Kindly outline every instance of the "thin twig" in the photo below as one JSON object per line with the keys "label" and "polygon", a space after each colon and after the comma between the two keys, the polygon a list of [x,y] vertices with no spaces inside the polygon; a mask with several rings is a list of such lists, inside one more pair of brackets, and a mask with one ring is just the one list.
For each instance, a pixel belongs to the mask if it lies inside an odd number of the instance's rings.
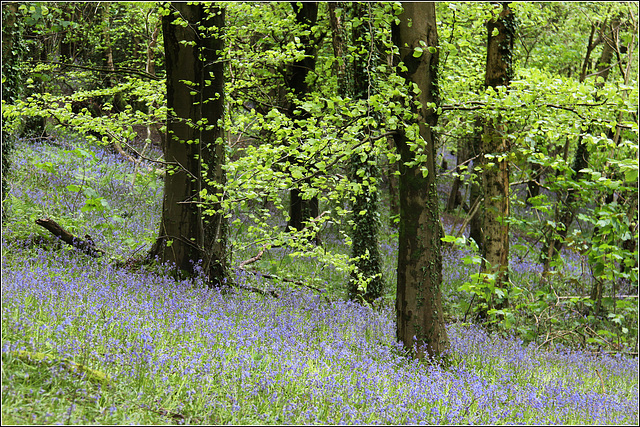
{"label": "thin twig", "polygon": [[238,268],[242,271],[256,275],[267,279],[274,280],[279,280],[287,283],[291,283],[299,286],[306,287],[320,293],[324,293],[325,291],[312,285],[305,283],[304,281],[286,278],[253,270],[249,270],[242,268]]}
{"label": "thin twig", "polygon": [[601,383],[602,393],[605,394],[606,392],[604,384],[604,382],[600,373],[598,369],[596,367],[595,372],[596,372],[598,377],[599,377]]}

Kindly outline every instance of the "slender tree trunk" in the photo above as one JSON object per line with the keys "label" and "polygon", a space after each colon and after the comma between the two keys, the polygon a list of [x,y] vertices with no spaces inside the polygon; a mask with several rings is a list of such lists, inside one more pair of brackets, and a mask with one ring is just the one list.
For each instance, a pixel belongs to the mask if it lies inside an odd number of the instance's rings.
{"label": "slender tree trunk", "polygon": [[540,192],[540,180],[542,176],[542,169],[540,163],[530,162],[529,165],[531,169],[531,175],[530,179],[527,183],[527,205],[530,205],[529,199],[539,196]]}
{"label": "slender tree trunk", "polygon": [[[344,97],[349,95],[349,73],[347,61],[347,47],[346,43],[347,35],[344,23],[346,11],[347,2],[329,2],[328,5],[334,55],[336,60],[334,63],[334,71],[337,77],[338,85],[338,95]],[[341,9],[340,15],[336,11],[337,8]]]}
{"label": "slender tree trunk", "polygon": [[[435,12],[435,3],[403,3],[404,12],[399,16],[400,23],[392,27],[393,40],[400,52],[399,59],[407,69],[400,72],[409,85],[416,84],[421,92],[414,97],[422,104],[416,112],[421,142],[428,157],[425,164],[411,165],[417,155],[412,149],[406,134],[401,131],[395,136],[396,146],[401,157],[399,186],[400,220],[396,306],[397,315],[397,338],[419,358],[426,356],[439,356],[448,348],[449,342],[444,322],[440,288],[442,281],[441,232],[436,184],[435,153],[435,136],[431,128],[436,125],[438,117],[436,111],[429,107],[429,103],[438,103],[437,83],[438,51],[432,52],[425,48],[419,58],[414,57],[414,48],[423,46],[419,42],[425,42],[427,47],[437,49],[438,43]],[[422,174],[425,167],[428,174]]]}
{"label": "slender tree trunk", "polygon": [[[399,167],[397,162],[391,163],[388,161],[386,171],[389,188],[390,224],[389,222],[390,227],[397,229],[398,225],[396,221],[400,213],[398,187],[399,187],[398,176],[396,172],[399,172]],[[390,135],[387,139],[387,143],[390,151],[393,152],[396,150],[394,137]],[[388,67],[391,68],[394,66],[394,58],[393,54],[389,53],[386,58]]]}
{"label": "slender tree trunk", "polygon": [[462,172],[461,165],[469,161],[468,138],[460,138],[457,143],[456,163],[456,167],[455,171],[457,175],[454,180],[451,191],[448,198],[446,209],[447,212],[454,212],[458,206],[464,205],[464,201],[461,194],[460,187],[462,183],[460,175]]}
{"label": "slender tree trunk", "polygon": [[146,60],[145,71],[151,75],[155,75],[155,53],[154,51],[161,28],[161,25],[157,25],[153,32],[149,41],[148,42],[146,52]]}
{"label": "slender tree trunk", "polygon": [[[400,212],[399,201],[399,190],[398,192],[399,183],[398,177],[396,173],[399,169],[397,163],[388,163],[386,165],[386,171],[389,189],[389,197],[390,221],[389,226],[396,230],[398,226],[396,220],[399,216]],[[392,152],[396,150],[394,137],[387,137],[388,148]]]}
{"label": "slender tree trunk", "polygon": [[[75,53],[73,47],[74,44],[64,33],[61,37],[62,39],[59,44],[59,50],[60,58],[59,58],[61,62],[72,63],[75,55],[73,54]],[[75,12],[75,4],[71,3],[65,3],[62,7],[62,12],[64,19],[70,22],[76,21]]]}
{"label": "slender tree trunk", "polygon": [[[28,116],[24,122],[23,128],[21,132],[22,136],[39,138],[47,136],[46,131],[46,116]],[[27,37],[38,39],[38,43],[34,44],[35,48],[27,50],[31,54],[29,59],[35,62],[39,62],[46,63],[48,59],[49,45],[42,35],[35,33],[31,28]],[[26,95],[30,95],[35,93],[42,94],[45,92],[45,83],[41,77],[37,75],[33,77],[33,87],[28,89]]]}
{"label": "slender tree trunk", "polygon": [[[510,149],[508,139],[504,137],[506,130],[504,124],[500,122],[501,117],[485,121],[482,152],[486,160],[484,164],[483,173],[484,201],[485,211],[483,229],[485,238],[484,245],[484,270],[489,273],[496,274],[495,285],[500,288],[508,288],[509,240],[509,163],[507,157]],[[507,3],[502,3],[502,9],[497,19],[490,19],[487,23],[488,36],[485,87],[508,86],[511,78],[513,48],[515,33],[515,18]],[[508,303],[506,296],[494,306],[504,308]]]}
{"label": "slender tree trunk", "polygon": [[[225,158],[221,124],[224,100],[222,67],[219,60],[224,22],[224,11],[212,6],[201,4],[172,3],[172,8],[189,24],[185,27],[171,23],[177,18],[174,14],[164,16],[162,21],[167,72],[167,101],[171,114],[167,122],[167,137],[164,149],[166,161],[171,164],[166,173],[162,216],[159,237],[149,253],[160,261],[172,263],[185,274],[192,275],[198,272],[197,263],[202,260],[202,270],[209,275],[210,284],[214,286],[227,281],[226,224],[221,212],[207,212],[199,205],[202,190],[206,189],[210,193],[221,193],[225,182],[225,176],[222,168]],[[205,122],[204,127],[195,124]],[[214,33],[195,33],[211,31]]]}
{"label": "slender tree trunk", "polygon": [[[103,4],[103,20],[106,24],[103,31],[103,37],[106,48],[105,50],[103,59],[105,63],[105,68],[112,72],[104,73],[104,80],[106,88],[112,88],[118,84],[116,73],[114,73],[115,67],[113,55],[113,48],[110,35],[111,31],[110,25],[112,20],[111,9],[111,3],[107,2]],[[112,103],[116,112],[120,112],[125,111],[126,107],[125,102],[120,91],[113,95]],[[114,142],[115,145],[120,143]]]}
{"label": "slender tree trunk", "polygon": [[[474,131],[469,141],[469,150],[473,159],[473,167],[476,174],[470,185],[470,195],[469,199],[471,214],[469,238],[473,239],[477,245],[481,253],[483,253],[484,243],[485,238],[483,230],[484,214],[484,207],[482,181],[482,169],[484,157],[482,153],[482,119],[476,118],[474,124]],[[480,205],[474,211],[475,204]]]}
{"label": "slender tree trunk", "polygon": [[[384,285],[378,242],[378,190],[373,190],[369,183],[379,180],[376,151],[371,141],[360,147],[351,156],[349,168],[351,181],[356,184],[355,194],[352,195],[353,205],[352,253],[355,269],[352,273],[348,288],[350,298],[354,300],[362,298],[366,301],[371,302],[383,295]],[[353,25],[353,44],[356,48],[353,65],[353,92],[355,100],[368,100],[371,81],[369,66],[375,66],[375,61],[372,57],[375,49],[374,40],[374,35],[369,32],[367,24],[371,18],[369,14],[371,6],[364,3],[353,3],[351,6],[354,18],[360,21],[360,25]],[[363,281],[367,281],[365,290],[359,286]],[[371,130],[365,128],[364,133],[369,135]]]}
{"label": "slender tree trunk", "polygon": [[[294,100],[290,103],[288,115],[295,120],[304,120],[310,115],[305,112],[300,113],[296,111],[300,102],[309,91],[306,78],[310,70],[315,70],[317,51],[313,35],[300,35],[301,44],[305,47],[305,57],[290,66],[287,75],[287,85],[290,91],[294,96]],[[297,230],[304,229],[304,223],[310,219],[317,217],[319,212],[318,197],[306,200],[302,197],[302,193],[298,187],[290,190],[290,216],[288,227]],[[318,2],[307,2],[303,3],[293,3],[293,7],[296,17],[296,22],[303,28],[309,30],[316,23],[318,10]],[[300,160],[293,156],[289,160],[292,165]]]}

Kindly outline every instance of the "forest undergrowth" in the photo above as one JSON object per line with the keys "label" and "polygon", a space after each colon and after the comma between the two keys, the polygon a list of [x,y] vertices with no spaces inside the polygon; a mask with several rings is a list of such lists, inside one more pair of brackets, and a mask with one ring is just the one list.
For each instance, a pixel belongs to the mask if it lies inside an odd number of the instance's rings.
{"label": "forest undergrowth", "polygon": [[[116,261],[143,257],[155,238],[162,202],[163,180],[151,164],[134,165],[106,149],[66,136],[45,144],[18,140],[14,154],[8,214],[2,225],[2,424],[162,424],[314,424],[638,424],[638,363],[637,354],[637,311],[621,309],[599,319],[582,314],[591,278],[583,256],[565,249],[555,277],[543,284],[540,279],[541,270],[524,229],[514,228],[510,279],[520,289],[504,321],[475,325],[471,295],[463,289],[474,269],[472,250],[451,245],[443,251],[443,300],[452,348],[440,363],[408,359],[395,338],[394,288],[397,233],[390,225],[389,212],[382,212],[381,252],[387,288],[385,297],[369,305],[345,301],[347,274],[311,257],[293,258],[286,246],[271,249],[247,270],[234,269],[235,289],[209,290],[200,278],[178,281],[161,266],[121,267]],[[94,259],[53,238],[34,221],[41,218],[53,218],[74,235],[92,239],[108,255]],[[242,241],[242,215],[229,232],[234,267],[256,255],[258,246]],[[321,232],[322,244],[334,252],[349,252],[339,232],[329,224]],[[462,222],[456,215],[444,216],[445,233],[454,234]],[[241,287],[277,293],[278,297],[247,291]],[[443,177],[440,193],[446,198],[447,182]],[[301,282],[274,281],[273,276]]]}

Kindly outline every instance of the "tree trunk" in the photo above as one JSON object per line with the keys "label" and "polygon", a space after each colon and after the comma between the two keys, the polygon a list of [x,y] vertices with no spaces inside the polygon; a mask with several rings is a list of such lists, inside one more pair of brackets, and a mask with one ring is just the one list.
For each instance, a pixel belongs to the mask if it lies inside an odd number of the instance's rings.
{"label": "tree trunk", "polygon": [[[485,121],[482,152],[485,158],[483,174],[484,204],[485,208],[483,229],[485,238],[483,252],[484,270],[491,274],[496,274],[496,288],[508,288],[509,238],[509,169],[507,157],[510,149],[508,139],[503,136],[506,130],[499,117],[494,120]],[[515,33],[515,18],[507,3],[502,3],[502,9],[497,19],[490,19],[487,23],[488,36],[485,87],[508,86],[512,76],[512,56]],[[505,307],[508,303],[506,297],[494,305],[499,308]]]}
{"label": "tree trunk", "polygon": [[[288,115],[295,120],[303,120],[309,117],[309,113],[296,111],[300,102],[309,91],[306,78],[310,70],[315,70],[317,50],[313,35],[300,35],[300,42],[305,48],[305,57],[291,65],[287,73],[287,85],[290,91],[294,96],[294,100],[289,104]],[[290,216],[288,227],[295,230],[303,230],[305,221],[318,216],[319,212],[318,197],[307,200],[304,199],[301,191],[297,187],[290,190]],[[317,19],[318,7],[318,2],[306,2],[302,3],[293,3],[293,8],[296,15],[296,22],[306,30],[311,30]],[[291,165],[301,160],[292,155],[289,159]]]}
{"label": "tree trunk", "polygon": [[[386,171],[389,189],[389,226],[393,229],[397,229],[398,227],[396,220],[399,216],[400,212],[398,187],[399,187],[398,177],[396,173],[399,169],[397,163],[392,163],[387,160],[386,167]],[[394,138],[391,136],[386,138],[390,152],[394,152],[396,150]]]}
{"label": "tree trunk", "polygon": [[[470,227],[469,238],[473,239],[477,245],[481,253],[483,253],[484,243],[484,234],[483,230],[484,214],[484,208],[482,182],[482,173],[481,173],[484,157],[482,153],[482,143],[481,139],[482,133],[482,121],[478,116],[474,123],[474,131],[469,141],[469,150],[473,159],[473,167],[476,172],[476,174],[470,185],[470,195],[469,200],[471,211]],[[476,203],[480,204],[474,213],[473,207]]]}
{"label": "tree trunk", "polygon": [[[390,218],[389,226],[393,229],[398,229],[398,224],[396,221],[400,213],[398,187],[399,187],[397,171],[399,173],[399,167],[397,162],[390,163],[387,158],[387,165],[386,172],[389,189],[389,197],[390,201],[389,203],[390,211],[389,220]],[[391,152],[396,151],[395,142],[393,136],[387,136],[387,144]],[[390,53],[386,55],[387,65],[390,69],[394,66],[394,55]]]}
{"label": "tree trunk", "polygon": [[461,166],[469,160],[469,154],[467,138],[460,138],[457,143],[456,163],[456,167],[455,171],[457,175],[454,180],[451,191],[448,198],[446,209],[447,212],[454,212],[458,206],[464,206],[464,201],[461,194],[460,189],[462,182],[460,175],[462,171]]}
{"label": "tree trunk", "polygon": [[95,258],[103,256],[106,252],[100,249],[95,246],[95,243],[89,235],[85,235],[85,239],[78,238],[66,230],[55,221],[49,218],[37,219],[35,223],[41,226],[66,243]]}
{"label": "tree trunk", "polygon": [[[419,141],[428,157],[425,164],[408,165],[417,158],[406,135],[401,129],[395,137],[395,143],[401,157],[399,168],[401,173],[399,180],[400,220],[396,308],[397,314],[397,337],[416,357],[439,356],[450,346],[444,322],[440,288],[442,280],[441,231],[436,184],[435,153],[435,136],[431,128],[437,124],[438,115],[428,104],[438,102],[437,84],[438,50],[432,53],[426,48],[419,58],[414,57],[414,48],[421,47],[421,40],[428,47],[437,49],[438,43],[434,2],[425,3],[403,3],[404,11],[399,17],[400,23],[392,27],[393,40],[400,53],[399,61],[403,62],[406,70],[400,72],[409,85],[416,84],[421,92],[415,96],[421,105],[417,112],[419,128]],[[423,167],[428,172],[425,177]]]}
{"label": "tree trunk", "polygon": [[528,162],[531,169],[531,175],[530,179],[527,183],[527,194],[526,196],[527,200],[526,204],[529,206],[531,205],[529,199],[539,196],[540,192],[540,181],[542,174],[542,169],[540,164],[535,162]]}
{"label": "tree trunk", "polygon": [[[332,35],[332,44],[335,58],[334,67],[334,71],[337,77],[338,87],[338,95],[343,97],[348,96],[349,88],[349,76],[347,62],[347,53],[346,40],[347,36],[344,24],[347,3],[343,2],[329,2],[328,5],[331,31]],[[336,8],[341,8],[341,14],[336,13]]]}
{"label": "tree trunk", "polygon": [[[223,57],[224,41],[221,33],[225,26],[225,9],[212,6],[205,6],[205,16],[202,24],[210,34],[202,39],[202,54],[206,59],[203,63],[203,71],[200,82],[201,92],[201,116],[205,124],[200,131],[201,161],[201,186],[209,194],[215,194],[218,200],[223,200],[227,174],[223,168],[226,162],[226,147],[222,120],[225,112],[224,99],[224,64]],[[229,262],[227,248],[228,223],[219,203],[202,212],[205,245],[203,268],[208,275],[211,285],[220,287],[229,277]]]}
{"label": "tree trunk", "polygon": [[[22,90],[22,79],[20,67],[24,51],[22,39],[23,35],[22,30],[16,25],[18,17],[18,3],[2,3],[2,75],[3,79],[2,88],[2,101],[11,104],[17,100]],[[5,201],[8,195],[9,186],[7,180],[7,176],[11,167],[10,158],[14,147],[13,140],[5,129],[3,122],[1,132],[1,137],[2,158],[1,165],[2,185],[1,189],[2,193],[1,216],[3,220],[6,218]]]}
{"label": "tree trunk", "polygon": [[[24,137],[43,138],[47,136],[46,131],[46,116],[41,116],[33,115],[26,118],[24,124],[21,134]],[[37,34],[32,27],[26,37],[36,39],[40,43],[34,43],[35,48],[26,51],[31,53],[29,60],[36,62],[46,63],[48,60],[48,48],[49,44],[41,34]],[[41,94],[45,93],[45,82],[38,74],[33,77],[33,87],[28,89],[26,95],[31,95],[35,93]]]}
{"label": "tree trunk", "polygon": [[[351,253],[355,268],[351,275],[348,288],[350,299],[355,300],[361,298],[368,302],[372,302],[383,295],[384,285],[378,242],[378,191],[371,188],[368,183],[379,178],[376,154],[373,142],[369,141],[354,152],[351,157],[349,167],[350,179],[357,187],[352,197],[354,201],[352,208],[353,214],[352,244]],[[375,67],[374,53],[367,39],[370,6],[363,3],[352,3],[353,18],[360,20],[360,25],[353,25],[353,45],[357,48],[353,65],[353,92],[355,100],[368,100],[369,95],[368,90],[371,85],[369,66]],[[362,130],[365,135],[370,135],[371,129],[367,128]],[[365,281],[367,286],[363,289],[360,285]],[[371,41],[375,35],[369,33]]]}
{"label": "tree trunk", "polygon": [[146,61],[145,70],[148,74],[155,75],[155,54],[154,50],[157,43],[157,40],[160,33],[161,25],[157,25],[151,35],[147,45],[146,52]]}
{"label": "tree trunk", "polygon": [[[172,112],[167,121],[167,136],[164,150],[166,162],[170,163],[166,174],[162,216],[159,236],[150,253],[160,261],[172,263],[187,276],[198,272],[197,263],[202,260],[202,270],[209,275],[211,286],[227,281],[226,222],[220,212],[205,211],[199,204],[201,200],[201,190],[206,189],[208,193],[220,193],[225,182],[225,175],[222,169],[225,159],[221,122],[223,115],[223,70],[219,60],[224,24],[224,11],[215,7],[202,4],[172,3],[172,7],[189,25],[185,27],[171,23],[177,18],[174,14],[164,16],[162,21],[167,73],[167,106]],[[200,26],[211,33],[195,33]],[[206,126],[197,125],[202,120]]]}

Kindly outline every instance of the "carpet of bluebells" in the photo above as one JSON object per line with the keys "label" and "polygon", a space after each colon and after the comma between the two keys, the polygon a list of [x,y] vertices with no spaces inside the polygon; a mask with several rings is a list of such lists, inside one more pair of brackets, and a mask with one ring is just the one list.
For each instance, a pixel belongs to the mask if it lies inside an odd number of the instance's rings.
{"label": "carpet of bluebells", "polygon": [[[489,334],[481,328],[453,323],[447,326],[452,346],[445,365],[407,359],[395,339],[395,315],[391,305],[373,308],[297,289],[280,291],[277,299],[255,293],[211,291],[198,279],[179,281],[156,270],[118,268],[108,259],[92,259],[62,244],[42,244],[33,236],[44,235],[34,224],[28,233],[33,218],[46,213],[71,218],[65,224],[78,235],[88,234],[117,258],[130,256],[146,243],[140,237],[155,235],[163,186],[136,179],[135,167],[96,147],[85,163],[57,157],[53,168],[34,167],[34,153],[54,148],[18,146],[14,163],[16,170],[33,169],[30,178],[21,178],[11,187],[15,209],[3,226],[2,243],[2,418],[35,423],[142,423],[395,424],[638,424],[638,359],[621,355],[593,354],[556,345],[544,348],[512,338]],[[69,360],[108,376],[104,383],[61,367],[60,360]],[[50,363],[28,364],[17,357],[20,351],[45,353]],[[448,267],[461,255],[449,254],[452,262],[445,261],[445,281],[462,272]],[[257,278],[236,270],[236,283],[254,285]],[[84,209],[90,197],[106,209]],[[92,191],[79,192],[74,185],[91,182]],[[47,182],[50,191],[32,186],[38,180]],[[381,252],[391,257],[395,248],[391,246]]]}

